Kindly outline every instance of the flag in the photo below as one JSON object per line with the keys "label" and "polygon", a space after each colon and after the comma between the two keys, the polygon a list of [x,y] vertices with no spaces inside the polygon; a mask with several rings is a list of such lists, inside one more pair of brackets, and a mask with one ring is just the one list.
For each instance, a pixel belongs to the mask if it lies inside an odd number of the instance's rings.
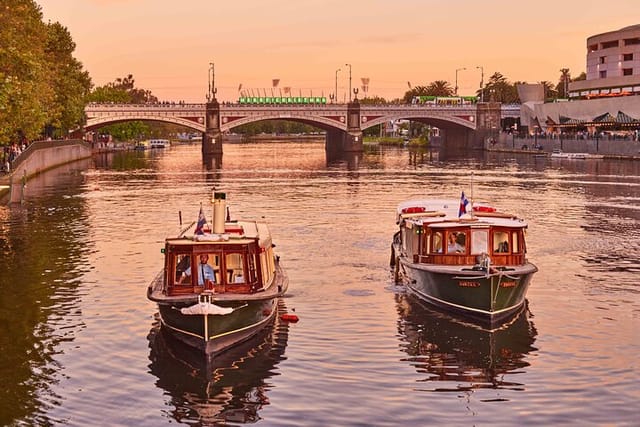
{"label": "flag", "polygon": [[202,206],[201,204],[200,208],[199,215],[195,231],[195,234],[199,235],[203,235],[204,234],[204,230],[203,229],[206,223],[207,223]]}
{"label": "flag", "polygon": [[280,81],[280,79],[272,79],[272,84],[275,89],[278,85]]}
{"label": "flag", "polygon": [[462,192],[461,197],[459,210],[458,217],[460,217],[464,214],[467,213],[467,206],[469,202],[464,193],[465,192]]}

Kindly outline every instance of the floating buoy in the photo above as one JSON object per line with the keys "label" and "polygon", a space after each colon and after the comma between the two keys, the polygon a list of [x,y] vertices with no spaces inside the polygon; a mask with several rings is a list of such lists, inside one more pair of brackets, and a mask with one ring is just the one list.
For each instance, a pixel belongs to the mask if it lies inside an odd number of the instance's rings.
{"label": "floating buoy", "polygon": [[285,313],[280,316],[280,319],[284,321],[293,322],[298,322],[299,318],[297,315],[293,314]]}

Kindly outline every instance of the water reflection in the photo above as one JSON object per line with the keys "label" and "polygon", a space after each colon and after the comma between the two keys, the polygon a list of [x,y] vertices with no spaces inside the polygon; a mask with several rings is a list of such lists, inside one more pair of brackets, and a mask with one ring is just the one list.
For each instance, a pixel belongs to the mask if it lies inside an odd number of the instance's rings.
{"label": "water reflection", "polygon": [[169,415],[180,423],[189,423],[198,422],[206,425],[222,423],[254,423],[261,419],[258,413],[262,407],[269,404],[267,393],[271,386],[267,380],[277,374],[276,367],[283,359],[288,337],[288,323],[276,319],[272,327],[267,328],[252,339],[227,351],[213,360],[209,360],[202,354],[184,346],[156,323],[149,333],[150,357],[150,372],[158,378],[156,385],[166,391],[170,398],[170,406]]}
{"label": "water reflection", "polygon": [[29,181],[25,189],[23,203],[0,207],[0,331],[0,376],[2,383],[0,390],[0,425],[7,425],[19,420],[28,425],[43,425],[49,422],[44,415],[49,405],[46,401],[57,400],[51,388],[59,379],[62,368],[56,359],[63,343],[74,341],[77,333],[83,327],[82,322],[73,316],[82,301],[81,278],[86,271],[86,258],[92,247],[84,245],[90,226],[85,198],[80,197],[85,179],[81,171],[88,167],[88,162],[82,161],[38,175]]}
{"label": "water reflection", "polygon": [[[533,345],[537,333],[534,326],[529,320],[529,313],[526,308],[508,324],[497,330],[489,331],[475,325],[461,322],[445,314],[435,311],[422,305],[411,295],[401,294],[396,296],[397,309],[400,316],[398,327],[405,343],[403,347],[408,356],[405,360],[415,367],[418,372],[426,375],[422,381],[426,391],[467,391],[481,388],[523,390],[525,385],[507,378],[530,365],[526,360],[526,355],[535,349]],[[440,382],[428,388],[430,382]]]}

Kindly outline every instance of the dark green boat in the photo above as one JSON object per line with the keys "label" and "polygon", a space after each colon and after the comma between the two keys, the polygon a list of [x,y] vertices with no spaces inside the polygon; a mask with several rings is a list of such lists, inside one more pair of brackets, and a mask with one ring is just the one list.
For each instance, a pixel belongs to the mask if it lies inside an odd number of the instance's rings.
{"label": "dark green boat", "polygon": [[527,290],[537,267],[527,260],[525,238],[527,223],[514,215],[501,212],[486,204],[477,204],[467,209],[468,203],[463,194],[462,200],[414,200],[401,203],[397,210],[397,222],[400,228],[393,238],[391,263],[395,268],[396,281],[405,281],[410,291],[423,300],[442,309],[477,320],[486,325],[496,325],[512,317],[524,306]]}
{"label": "dark green boat", "polygon": [[199,221],[186,229],[178,237],[166,239],[163,251],[165,256],[164,268],[148,287],[147,297],[158,304],[162,326],[186,344],[199,349],[209,355],[216,355],[236,344],[248,339],[265,327],[277,316],[278,298],[283,296],[288,287],[288,278],[281,267],[278,256],[274,254],[271,236],[266,224],[255,221],[230,221],[226,218],[225,193],[214,193],[213,226],[208,228],[201,208]]}

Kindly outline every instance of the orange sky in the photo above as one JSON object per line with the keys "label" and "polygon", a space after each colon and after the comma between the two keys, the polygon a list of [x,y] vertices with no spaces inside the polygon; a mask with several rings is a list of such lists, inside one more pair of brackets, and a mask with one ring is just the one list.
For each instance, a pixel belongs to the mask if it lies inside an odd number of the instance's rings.
{"label": "orange sky", "polygon": [[162,101],[204,102],[208,87],[209,62],[215,63],[215,81],[220,102],[238,99],[238,86],[271,95],[272,79],[280,79],[279,87],[291,87],[294,94],[327,96],[334,91],[337,68],[339,100],[345,99],[349,81],[348,62],[352,67],[352,87],[360,87],[363,76],[370,79],[368,94],[392,99],[403,96],[409,82],[414,86],[444,79],[455,85],[456,69],[467,68],[458,72],[459,95],[474,94],[479,87],[481,75],[478,65],[484,68],[485,81],[498,70],[510,81],[558,81],[561,68],[569,68],[574,76],[586,70],[586,37],[640,23],[638,0],[610,0],[605,3],[579,0],[525,2],[494,0],[261,0],[182,0],[36,0],[42,7],[45,21],[57,21],[68,28],[77,46],[75,54],[98,86],[133,73],[138,88],[148,89]]}

